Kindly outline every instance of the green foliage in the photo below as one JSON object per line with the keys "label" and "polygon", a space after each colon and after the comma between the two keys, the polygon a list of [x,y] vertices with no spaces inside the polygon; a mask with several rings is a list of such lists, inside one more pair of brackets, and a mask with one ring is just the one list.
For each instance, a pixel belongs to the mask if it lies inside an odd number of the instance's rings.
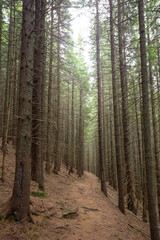
{"label": "green foliage", "polygon": [[73,210],[66,208],[62,208],[64,212],[66,212],[70,213],[75,212]]}
{"label": "green foliage", "polygon": [[33,191],[29,194],[32,196],[42,198],[47,198],[46,194],[44,193],[46,192],[35,192]]}
{"label": "green foliage", "polygon": [[148,45],[147,48],[149,55],[149,59],[152,60],[157,59],[157,49],[155,45]]}

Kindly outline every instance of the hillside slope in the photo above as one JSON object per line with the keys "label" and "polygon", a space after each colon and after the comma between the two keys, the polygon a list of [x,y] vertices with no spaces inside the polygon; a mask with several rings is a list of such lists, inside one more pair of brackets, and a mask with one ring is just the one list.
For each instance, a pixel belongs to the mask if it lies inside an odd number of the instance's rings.
{"label": "hillside slope", "polygon": [[[93,174],[85,172],[84,176],[80,180],[75,174],[69,176],[66,169],[63,166],[59,175],[50,174],[50,176],[46,175],[44,176],[45,186],[45,196],[39,192],[39,196],[35,193],[39,191],[36,183],[32,182],[31,207],[32,216],[35,224],[29,224],[29,229],[25,233],[20,224],[14,222],[12,218],[8,219],[5,223],[1,218],[0,225],[0,240],[19,240],[36,239],[43,240],[47,239],[56,240],[134,240],[150,240],[148,224],[144,224],[139,217],[137,217],[127,211],[126,215],[123,215],[115,204],[117,193],[110,188],[108,189],[109,193],[109,197],[107,199],[100,190],[100,184],[96,177]],[[2,205],[6,203],[11,195],[14,176],[14,151],[10,146],[6,162],[6,167],[7,171],[5,183],[0,182],[0,201]]]}

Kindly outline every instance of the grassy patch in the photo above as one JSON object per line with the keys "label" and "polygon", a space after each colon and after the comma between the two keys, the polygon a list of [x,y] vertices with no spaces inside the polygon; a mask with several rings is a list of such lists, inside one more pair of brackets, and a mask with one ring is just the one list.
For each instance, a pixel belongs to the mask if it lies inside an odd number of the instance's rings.
{"label": "grassy patch", "polygon": [[46,194],[44,193],[46,192],[36,192],[32,191],[31,193],[30,191],[30,195],[36,197],[43,198],[47,198]]}
{"label": "grassy patch", "polygon": [[62,208],[63,211],[69,213],[75,212],[73,210],[66,208]]}

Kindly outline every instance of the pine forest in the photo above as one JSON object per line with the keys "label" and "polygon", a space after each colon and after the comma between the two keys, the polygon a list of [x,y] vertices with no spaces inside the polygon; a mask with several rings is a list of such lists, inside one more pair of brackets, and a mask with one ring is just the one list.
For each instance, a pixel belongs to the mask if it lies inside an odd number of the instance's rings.
{"label": "pine forest", "polygon": [[0,240],[49,240],[160,240],[160,60],[160,0],[22,0],[0,0],[0,181]]}

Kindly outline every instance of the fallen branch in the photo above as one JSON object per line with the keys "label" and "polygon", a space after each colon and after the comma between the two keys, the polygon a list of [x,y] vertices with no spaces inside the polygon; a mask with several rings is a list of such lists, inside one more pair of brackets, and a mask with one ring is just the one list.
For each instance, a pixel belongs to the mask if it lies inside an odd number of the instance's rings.
{"label": "fallen branch", "polygon": [[90,208],[84,206],[80,207],[84,209],[87,211],[100,211],[98,209]]}
{"label": "fallen branch", "polygon": [[136,230],[141,233],[150,238],[150,235],[141,230],[134,226],[130,224],[128,224],[130,227]]}
{"label": "fallen branch", "polygon": [[53,209],[54,209],[54,207],[50,207],[46,209],[46,206],[44,210],[39,210],[39,213],[43,213],[47,211],[48,212]]}
{"label": "fallen branch", "polygon": [[110,197],[114,199],[114,197],[109,193],[107,193]]}
{"label": "fallen branch", "polygon": [[74,218],[78,217],[77,209],[76,211],[72,211],[64,214],[63,213],[62,218],[70,219],[74,219]]}

